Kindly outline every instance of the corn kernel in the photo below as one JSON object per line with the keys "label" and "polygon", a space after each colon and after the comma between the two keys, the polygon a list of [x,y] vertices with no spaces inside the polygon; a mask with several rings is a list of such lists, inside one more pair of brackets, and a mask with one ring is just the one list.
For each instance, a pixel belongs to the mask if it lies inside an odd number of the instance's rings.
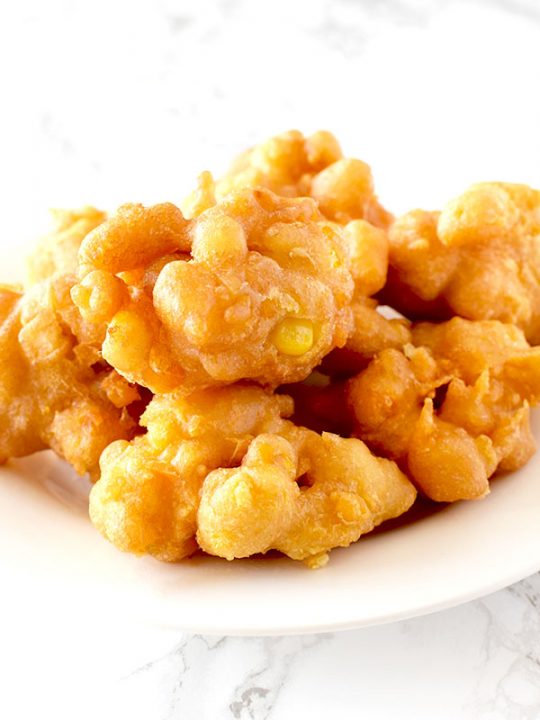
{"label": "corn kernel", "polygon": [[314,340],[313,323],[309,320],[293,317],[287,317],[277,325],[272,334],[272,341],[279,352],[288,355],[295,356],[299,356],[304,354],[312,348]]}
{"label": "corn kernel", "polygon": [[152,346],[152,334],[142,317],[133,311],[125,309],[118,312],[113,318],[108,327],[106,338],[103,344],[103,357],[122,374],[128,377],[135,372],[142,362],[147,360]]}

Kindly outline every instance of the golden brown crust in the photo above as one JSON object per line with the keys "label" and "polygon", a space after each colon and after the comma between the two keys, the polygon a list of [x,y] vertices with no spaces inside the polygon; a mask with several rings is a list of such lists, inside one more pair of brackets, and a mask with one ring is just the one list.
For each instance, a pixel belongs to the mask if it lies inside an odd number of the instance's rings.
{"label": "golden brown crust", "polygon": [[204,550],[230,560],[276,549],[294,559],[305,561],[308,565],[317,566],[326,561],[328,551],[335,547],[346,547],[385,520],[399,516],[411,506],[416,496],[413,486],[392,462],[375,457],[361,441],[354,439],[344,439],[329,433],[318,434],[288,423],[279,435],[260,435],[251,444],[240,468],[227,470],[219,469],[210,474],[203,485],[198,513],[198,543]]}
{"label": "golden brown crust", "polygon": [[[310,136],[304,136],[299,131],[293,130],[274,137],[241,154],[233,164],[228,173],[216,183],[215,192],[218,197],[223,197],[235,189],[249,187],[266,187],[282,197],[310,196],[316,200],[321,211],[327,219],[344,224],[356,219],[363,219],[376,226],[386,228],[394,218],[380,204],[376,196],[370,167],[360,159],[344,158],[338,140],[328,131],[319,131]],[[198,190],[188,201],[187,205],[194,208],[204,186],[207,198],[211,193],[208,176],[204,176]]]}
{"label": "golden brown crust", "polygon": [[147,553],[172,562],[193,553],[198,546],[210,553],[231,559],[277,549],[292,557],[317,565],[332,547],[349,544],[387,518],[401,514],[414,502],[415,490],[392,462],[375,458],[359,440],[346,440],[330,434],[318,435],[285,419],[292,411],[292,402],[286,395],[275,395],[254,386],[232,386],[224,388],[210,388],[187,395],[173,394],[154,397],[140,421],[149,432],[129,443],[122,441],[112,444],[101,457],[102,476],[91,492],[90,515],[97,528],[118,547],[129,552]]}
{"label": "golden brown crust", "polygon": [[0,354],[2,370],[0,374],[0,461],[50,447],[65,458],[81,473],[96,471],[101,452],[114,439],[132,437],[135,424],[124,408],[139,397],[137,391],[109,367],[99,361],[99,329],[85,325],[70,300],[69,290],[75,281],[74,276],[54,276],[34,286],[26,295],[7,289],[0,291],[1,322],[0,333]]}
{"label": "golden brown crust", "polygon": [[121,549],[138,554],[146,553],[167,561],[178,560],[195,551],[196,518],[200,489],[207,474],[217,467],[229,467],[239,463],[252,439],[261,433],[272,432],[282,425],[282,416],[291,413],[291,400],[254,387],[231,386],[197,391],[187,395],[176,393],[154,396],[139,423],[149,431],[129,443],[121,441],[112,444],[103,455],[101,461],[101,478],[92,491],[90,499],[90,516],[95,525],[107,538]]}
{"label": "golden brown crust", "polygon": [[406,346],[404,351],[389,349],[383,351],[348,385],[349,401],[355,417],[356,433],[375,450],[398,461],[427,496],[438,501],[451,501],[481,497],[489,491],[489,478],[495,471],[520,467],[530,458],[535,449],[528,421],[530,405],[540,401],[540,348],[530,348],[521,331],[514,326],[492,321],[473,322],[455,318],[439,325],[422,323],[412,328],[413,345]]}
{"label": "golden brown crust", "polygon": [[385,300],[409,317],[442,319],[457,315],[473,320],[496,320],[515,324],[523,330],[531,343],[540,343],[540,192],[524,186],[505,183],[483,183],[474,186],[446,206],[440,214],[416,210],[398,218],[390,230],[390,269],[388,286],[383,293]]}
{"label": "golden brown crust", "polygon": [[[109,217],[92,208],[58,213],[56,231],[42,240],[29,265],[27,289],[0,287],[0,461],[50,446],[81,472],[102,473],[91,493],[89,515],[100,532],[122,550],[175,562],[201,549],[229,560],[277,550],[314,568],[324,564],[331,548],[349,545],[381,522],[405,512],[415,500],[415,486],[435,501],[483,498],[494,472],[518,469],[536,449],[529,422],[529,406],[540,401],[540,351],[525,340],[540,342],[540,193],[524,186],[495,183],[477,185],[436,213],[415,210],[395,220],[378,202],[369,165],[343,156],[337,140],[324,130],[308,137],[292,130],[246,151],[217,183],[207,171],[181,209],[170,203],[124,205]],[[385,301],[407,315],[389,320],[377,301]]]}
{"label": "golden brown crust", "polygon": [[[185,221],[175,241],[162,231],[161,221],[153,231],[154,209],[132,211],[128,209],[99,226],[83,241],[80,252],[82,276],[72,295],[86,320],[108,324],[102,353],[107,361],[129,380],[162,393],[183,385],[208,386],[249,379],[272,386],[305,378],[331,349],[344,345],[351,328],[352,317],[350,305],[353,292],[353,275],[363,273],[357,292],[366,294],[385,283],[387,260],[387,240],[383,232],[370,234],[366,228],[342,228],[323,219],[311,199],[283,199],[264,189],[236,191],[192,221]],[[360,258],[369,253],[372,263],[363,265]],[[153,243],[145,245],[141,239],[150,234]],[[190,249],[191,255],[178,255]],[[138,228],[143,216],[144,228]]]}

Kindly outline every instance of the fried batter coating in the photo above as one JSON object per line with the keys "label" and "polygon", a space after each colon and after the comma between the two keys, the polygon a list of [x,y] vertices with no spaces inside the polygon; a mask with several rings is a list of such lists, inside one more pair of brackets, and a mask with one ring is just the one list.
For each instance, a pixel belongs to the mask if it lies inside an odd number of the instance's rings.
{"label": "fried batter coating", "polygon": [[91,206],[87,206],[77,210],[53,210],[54,230],[39,241],[34,251],[27,259],[27,265],[26,284],[31,286],[56,274],[76,274],[78,266],[78,253],[81,242],[88,233],[104,221],[106,217],[105,213]]}
{"label": "fried batter coating", "polygon": [[[127,206],[87,236],[80,247],[81,282],[73,289],[73,299],[87,321],[108,323],[102,356],[126,378],[160,393],[169,392],[182,385],[207,386],[251,379],[270,386],[304,379],[331,349],[344,345],[352,326],[353,275],[365,294],[385,283],[387,240],[362,227],[342,228],[323,219],[311,198],[283,199],[264,189],[240,189],[192,221],[184,220],[179,210],[169,205],[150,208]],[[368,251],[377,256],[364,266],[360,260]]]}
{"label": "fried batter coating", "polygon": [[335,349],[323,359],[323,371],[334,376],[352,375],[363,369],[375,354],[388,347],[402,348],[410,340],[409,323],[404,318],[388,319],[377,310],[378,304],[372,297],[384,287],[387,278],[389,243],[387,233],[362,220],[356,220],[347,224],[344,229],[355,286],[352,307],[352,328],[345,347]]}
{"label": "fried batter coating", "polygon": [[319,131],[305,138],[299,131],[293,130],[274,137],[242,153],[235,161],[227,174],[217,182],[214,189],[208,172],[200,176],[198,187],[186,201],[183,206],[191,218],[207,207],[214,195],[221,199],[237,188],[264,187],[283,197],[309,196],[316,200],[323,215],[330,220],[344,224],[355,219],[365,219],[374,226],[387,227],[393,218],[379,203],[375,194],[372,174],[369,166],[360,160],[344,157],[337,139],[328,131]]}
{"label": "fried batter coating", "polygon": [[540,192],[526,186],[501,183],[482,183],[474,186],[446,206],[440,214],[415,210],[397,219],[390,231],[391,250],[389,280],[383,295],[386,301],[409,317],[446,319],[455,314],[473,320],[497,320],[515,324],[523,330],[531,343],[540,344]]}
{"label": "fried batter coating", "polygon": [[348,398],[355,417],[355,433],[375,450],[397,461],[426,495],[436,501],[452,501],[478,498],[489,492],[489,478],[495,471],[517,469],[527,462],[535,451],[535,445],[529,425],[529,405],[540,402],[540,348],[529,346],[522,332],[514,326],[496,321],[469,321],[457,317],[443,324],[420,323],[412,329],[413,345],[406,346],[403,352],[392,349],[383,350],[366,369],[349,383]]}
{"label": "fried batter coating", "polygon": [[292,401],[288,396],[272,394],[259,387],[238,385],[197,391],[187,396],[175,393],[154,397],[140,421],[149,431],[129,443],[121,441],[111,444],[101,458],[102,477],[90,493],[90,515],[97,528],[120,549],[138,554],[148,553],[162,560],[176,561],[194,552],[198,545],[208,552],[231,559],[275,549],[316,566],[324,563],[327,550],[339,545],[347,545],[385,519],[399,515],[413,503],[415,490],[392,462],[373,457],[360,440],[345,440],[329,434],[320,436],[285,419],[292,411]]}
{"label": "fried batter coating", "polygon": [[140,424],[148,429],[147,434],[135,438],[132,442],[118,441],[108,447],[101,457],[101,478],[93,488],[90,497],[90,518],[100,532],[120,549],[137,554],[150,554],[164,561],[176,561],[193,553],[196,548],[197,512],[200,490],[207,474],[218,467],[231,467],[241,462],[252,439],[260,434],[278,430],[284,422],[281,417],[292,413],[292,403],[289,397],[270,394],[260,388],[245,386],[230,386],[196,391],[187,396],[181,392],[154,396],[140,420]]}
{"label": "fried batter coating", "polygon": [[70,300],[70,290],[76,278],[72,276],[55,276],[38,284],[25,294],[13,288],[3,287],[0,291],[0,461],[5,462],[8,458],[26,455],[49,447],[70,462],[79,473],[95,473],[102,450],[113,440],[132,437],[135,425],[125,408],[140,397],[138,392],[113,370],[101,362],[99,352],[99,329],[84,322]]}
{"label": "fried batter coating", "polygon": [[383,350],[388,348],[401,349],[411,341],[410,323],[405,318],[394,318],[390,319],[378,311],[377,302],[371,298],[362,298],[355,301],[352,306],[353,316],[353,327],[344,348],[337,348],[324,358],[321,365],[322,371],[333,377],[349,377],[359,372],[367,366],[373,357]]}
{"label": "fried batter coating", "polygon": [[[324,360],[324,369],[331,374],[353,374],[360,371],[374,355],[385,347],[401,347],[410,340],[406,320],[388,320],[376,311],[377,303],[370,298],[385,287],[388,272],[389,241],[387,232],[361,218],[347,223],[344,229],[351,272],[354,282],[353,327],[345,348],[339,348],[333,351]],[[298,132],[291,132],[268,142],[268,156],[275,159],[276,166],[269,166],[276,173],[275,177],[287,177],[286,162],[292,158],[287,154],[288,143],[297,144],[298,138],[302,141],[300,155],[307,157],[306,141]],[[236,185],[250,185],[258,181],[282,195],[294,194],[300,191],[299,187],[291,189],[290,183],[284,187],[274,183],[261,171],[249,166],[244,171],[225,179],[218,188],[223,187],[227,190]],[[200,175],[198,188],[186,205],[192,216],[196,216],[215,203],[216,190],[211,175],[207,172]],[[316,144],[332,140],[329,147],[338,147],[337,142],[327,133],[317,133],[311,140]],[[330,150],[324,154],[321,149],[320,155],[329,158],[333,156]],[[306,180],[300,188],[306,193]],[[258,153],[261,148],[255,148],[251,153]],[[304,166],[308,161],[304,158]]]}
{"label": "fried batter coating", "polygon": [[335,547],[346,547],[387,519],[399,516],[413,504],[416,494],[412,485],[393,462],[375,457],[362,442],[356,439],[345,439],[329,433],[318,434],[288,423],[280,435],[261,435],[252,442],[239,468],[218,469],[208,475],[203,485],[198,515],[198,543],[205,551],[231,560],[275,549],[296,560],[302,560],[312,568],[326,564],[328,551]]}
{"label": "fried batter coating", "polygon": [[324,358],[318,369],[302,382],[282,386],[278,391],[285,392],[293,397],[295,404],[294,422],[319,432],[327,431],[350,437],[353,427],[353,417],[347,402],[346,381],[366,368],[374,357],[385,349],[392,348],[400,350],[412,341],[412,336],[409,322],[402,318],[389,319],[378,311],[376,301],[365,297],[362,302],[358,301],[352,304],[353,314],[353,328],[345,347],[335,349]]}

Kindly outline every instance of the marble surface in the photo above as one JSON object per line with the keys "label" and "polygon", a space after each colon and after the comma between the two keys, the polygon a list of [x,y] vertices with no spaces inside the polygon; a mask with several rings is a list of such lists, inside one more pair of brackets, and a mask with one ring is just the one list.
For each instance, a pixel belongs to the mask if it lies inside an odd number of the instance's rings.
{"label": "marble surface", "polygon": [[331,717],[367,717],[374,720],[400,718],[436,718],[440,720],[510,720],[540,718],[540,579],[539,575],[491,596],[449,611],[386,626],[335,634],[274,638],[207,638],[200,636],[179,638],[174,650],[143,665],[122,679],[117,688],[117,700],[137,718],[240,718],[291,718],[293,713],[319,720]]}
{"label": "marble surface", "polygon": [[[3,109],[0,119],[0,179],[4,195],[3,238],[19,256],[45,217],[46,207],[91,202],[109,207],[126,200],[178,199],[188,190],[195,174],[205,167],[219,171],[236,151],[281,129],[328,127],[338,134],[346,150],[372,163],[380,195],[397,212],[414,205],[436,206],[471,181],[496,178],[540,184],[540,5],[534,0],[463,1],[395,0],[278,0],[120,1],[21,0],[1,6],[0,19]],[[111,627],[106,618],[82,617],[76,626],[60,626],[37,616],[1,617],[0,714],[4,718],[86,717],[176,720],[327,718],[334,715],[382,720],[397,718],[507,720],[540,718],[540,575],[491,596],[448,611],[386,626],[330,635],[269,638],[208,638],[141,626]]]}

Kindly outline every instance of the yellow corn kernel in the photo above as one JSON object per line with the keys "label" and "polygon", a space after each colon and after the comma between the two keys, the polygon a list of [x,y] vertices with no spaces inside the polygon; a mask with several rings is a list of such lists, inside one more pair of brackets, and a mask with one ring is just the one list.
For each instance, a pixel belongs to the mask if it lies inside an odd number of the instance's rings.
{"label": "yellow corn kernel", "polygon": [[103,347],[103,357],[121,373],[128,378],[142,366],[147,364],[152,345],[152,332],[147,325],[143,317],[131,310],[125,309],[116,313],[109,325]]}
{"label": "yellow corn kernel", "polygon": [[299,356],[304,354],[312,348],[314,340],[314,336],[313,323],[309,320],[293,317],[287,317],[277,325],[272,334],[272,341],[278,351],[286,355],[295,356]]}

